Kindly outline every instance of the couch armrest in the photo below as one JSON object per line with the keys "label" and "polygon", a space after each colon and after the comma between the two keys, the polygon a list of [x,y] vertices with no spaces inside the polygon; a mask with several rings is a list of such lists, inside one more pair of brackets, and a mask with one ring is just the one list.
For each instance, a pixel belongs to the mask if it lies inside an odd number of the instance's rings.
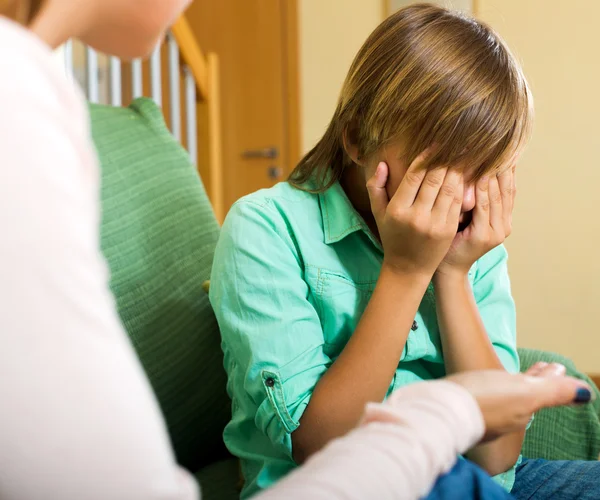
{"label": "couch armrest", "polygon": [[591,404],[580,407],[566,407],[543,410],[537,414],[525,438],[522,455],[528,458],[542,458],[552,460],[598,460],[600,452],[600,393],[589,377],[577,370],[573,362],[567,358],[553,353],[527,349],[519,349],[522,371],[526,371],[530,366],[539,361],[562,363],[567,369],[568,374],[588,382],[593,388],[596,394],[596,400]]}

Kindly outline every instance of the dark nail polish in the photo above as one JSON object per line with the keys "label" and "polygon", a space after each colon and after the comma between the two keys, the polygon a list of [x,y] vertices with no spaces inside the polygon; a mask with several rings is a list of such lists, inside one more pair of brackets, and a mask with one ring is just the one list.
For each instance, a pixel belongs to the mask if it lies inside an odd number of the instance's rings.
{"label": "dark nail polish", "polygon": [[575,399],[575,403],[583,404],[591,401],[592,396],[591,391],[585,388],[579,388],[577,391]]}

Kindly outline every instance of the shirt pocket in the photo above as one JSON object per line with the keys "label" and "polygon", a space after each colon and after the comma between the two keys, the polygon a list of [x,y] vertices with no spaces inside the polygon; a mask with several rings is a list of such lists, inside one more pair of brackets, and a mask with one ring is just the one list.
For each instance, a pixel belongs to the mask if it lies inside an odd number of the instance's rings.
{"label": "shirt pocket", "polygon": [[378,277],[368,277],[364,279],[356,280],[344,274],[319,268],[317,272],[316,293],[317,310],[320,316],[324,337],[324,351],[331,359],[336,358],[347,343],[358,324],[366,308],[374,290]]}

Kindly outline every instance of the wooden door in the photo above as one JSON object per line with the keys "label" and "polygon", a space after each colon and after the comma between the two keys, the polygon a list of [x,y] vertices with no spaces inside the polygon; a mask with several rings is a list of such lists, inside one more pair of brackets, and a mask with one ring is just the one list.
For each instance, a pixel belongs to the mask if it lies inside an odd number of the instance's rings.
{"label": "wooden door", "polygon": [[296,0],[195,0],[186,15],[203,52],[216,52],[220,60],[223,184],[223,197],[225,211],[241,196],[284,180],[299,159],[300,150],[298,112],[297,41]]}

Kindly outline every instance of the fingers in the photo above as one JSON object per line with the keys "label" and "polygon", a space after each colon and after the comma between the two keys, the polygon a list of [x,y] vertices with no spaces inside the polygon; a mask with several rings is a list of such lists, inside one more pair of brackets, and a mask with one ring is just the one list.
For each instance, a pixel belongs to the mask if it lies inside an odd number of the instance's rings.
{"label": "fingers", "polygon": [[451,211],[454,213],[459,212],[456,216],[456,221],[458,226],[458,217],[460,214],[460,209],[462,202],[462,198],[464,186],[463,173],[457,169],[451,169],[447,171],[446,176],[435,200],[432,210],[433,217],[444,222],[452,222],[453,218],[450,213]]}
{"label": "fingers", "polygon": [[398,189],[394,195],[394,201],[400,206],[406,208],[412,206],[416,199],[425,178],[428,173],[424,168],[422,168],[426,160],[430,154],[430,150],[427,150],[422,153],[412,162],[402,180]]}
{"label": "fingers", "polygon": [[420,187],[415,203],[424,210],[431,211],[443,186],[445,186],[447,190],[450,190],[451,185],[445,183],[448,172],[448,167],[443,167],[428,171]]}
{"label": "fingers", "polygon": [[512,167],[499,174],[497,177],[499,184],[502,200],[504,215],[507,215],[512,208],[513,200],[513,172]]}
{"label": "fingers", "polygon": [[372,212],[377,222],[383,217],[389,201],[386,189],[386,185],[388,177],[389,171],[387,164],[381,161],[378,165],[374,174],[367,182],[367,189],[369,196]]}
{"label": "fingers", "polygon": [[533,376],[539,376],[539,375],[542,371],[544,369],[548,366],[548,363],[544,362],[538,362],[530,367],[525,373],[526,375]]}
{"label": "fingers", "polygon": [[475,206],[473,210],[472,221],[473,226],[483,229],[489,227],[489,213],[490,209],[489,194],[489,179],[486,177],[482,177],[477,183],[475,188],[476,198]]}
{"label": "fingers", "polygon": [[593,399],[593,393],[588,385],[582,381],[571,377],[560,376],[554,377],[540,377],[530,378],[532,396],[532,400],[535,406],[531,411],[536,412],[543,408],[571,405],[578,403],[586,403]]}
{"label": "fingers", "polygon": [[505,236],[510,235],[512,228],[512,213],[514,205],[514,167],[512,167],[498,175],[498,180],[502,204],[502,217]]}
{"label": "fingers", "polygon": [[497,237],[497,240],[503,241],[505,236],[504,230],[503,209],[503,202],[499,184],[499,180],[497,176],[492,176],[489,181],[488,192],[490,210],[489,213],[489,223]]}
{"label": "fingers", "polygon": [[498,178],[495,175],[490,178],[484,177],[477,182],[476,187],[476,203],[473,212],[472,228],[473,237],[483,242],[492,248],[504,241],[506,235],[504,227],[502,199]]}
{"label": "fingers", "polygon": [[542,377],[562,376],[566,374],[566,369],[564,365],[557,363],[552,363],[543,367],[540,371],[537,376]]}
{"label": "fingers", "polygon": [[561,376],[566,373],[566,369],[564,365],[557,363],[553,363],[549,364],[545,362],[538,362],[526,371],[525,374],[529,376],[541,377],[556,376]]}
{"label": "fingers", "polygon": [[516,165],[513,165],[511,169],[513,174],[512,177],[512,195],[513,193],[512,200],[512,207],[514,210],[514,206],[516,197],[517,190],[516,183]]}
{"label": "fingers", "polygon": [[464,188],[464,184],[462,176],[458,186],[450,208],[448,212],[446,221],[448,225],[452,225],[457,231],[459,223],[459,219],[461,214],[463,200]]}
{"label": "fingers", "polygon": [[510,229],[512,232],[512,214],[514,210],[516,195],[517,191],[516,184],[516,165],[513,165],[512,169],[511,169],[513,174],[512,177],[512,197],[511,212],[509,222],[510,220]]}
{"label": "fingers", "polygon": [[531,411],[535,412],[542,408],[583,403],[590,401],[593,394],[588,385],[582,381],[574,378],[565,376],[566,372],[565,366],[559,363],[551,363],[539,362],[534,365],[524,374],[528,376],[526,379],[529,385],[529,390],[533,393],[531,401],[537,406]]}
{"label": "fingers", "polygon": [[477,182],[475,188],[476,202],[472,213],[473,217],[470,227],[470,237],[484,245],[489,250],[502,243],[511,232],[512,228],[512,210],[514,195],[514,172],[512,168],[497,176],[483,177]]}

